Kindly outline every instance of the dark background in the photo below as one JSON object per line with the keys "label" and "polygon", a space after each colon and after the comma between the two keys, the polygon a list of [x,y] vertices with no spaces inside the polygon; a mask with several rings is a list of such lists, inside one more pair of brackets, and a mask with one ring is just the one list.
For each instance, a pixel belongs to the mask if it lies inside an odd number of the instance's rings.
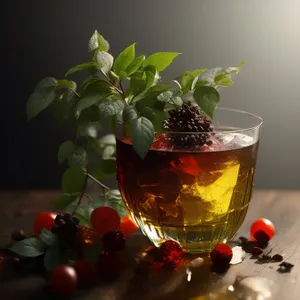
{"label": "dark background", "polygon": [[300,123],[299,117],[300,109],[299,89],[300,75],[300,0],[205,0],[154,0],[150,1],[134,0],[119,1],[115,0],[102,1],[56,0],[21,0],[19,1],[7,1],[1,4],[1,176],[0,188],[58,188],[63,168],[58,165],[56,155],[59,144],[68,138],[69,131],[56,126],[46,111],[27,124],[25,110],[27,98],[39,80],[47,76],[62,78],[69,67],[90,59],[87,47],[89,38],[96,29],[109,40],[113,53],[117,53],[131,43],[137,42],[137,52],[147,54],[160,51],[176,51],[184,53],[164,74],[165,78],[170,79],[188,69],[208,67],[235,65],[246,58],[248,63],[237,79],[235,86],[221,92],[222,105],[245,110],[258,114],[265,119],[261,142],[256,180],[256,188],[280,188],[299,189],[300,149],[299,135]]}

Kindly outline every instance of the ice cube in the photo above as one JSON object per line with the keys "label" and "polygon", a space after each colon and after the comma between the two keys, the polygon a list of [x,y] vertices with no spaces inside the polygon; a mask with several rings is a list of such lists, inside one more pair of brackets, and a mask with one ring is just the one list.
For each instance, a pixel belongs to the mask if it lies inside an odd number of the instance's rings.
{"label": "ice cube", "polygon": [[221,138],[223,146],[226,150],[234,149],[238,149],[240,148],[249,146],[253,144],[253,137],[251,137],[247,135],[239,133],[230,133],[232,134],[225,135]]}

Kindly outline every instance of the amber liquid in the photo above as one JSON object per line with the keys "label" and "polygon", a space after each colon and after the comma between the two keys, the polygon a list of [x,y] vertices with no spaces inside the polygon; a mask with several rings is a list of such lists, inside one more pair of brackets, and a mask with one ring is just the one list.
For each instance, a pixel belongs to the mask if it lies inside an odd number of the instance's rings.
{"label": "amber liquid", "polygon": [[209,252],[217,243],[228,241],[233,237],[245,218],[251,196],[257,156],[258,143],[245,147],[231,150],[204,152],[179,152],[150,150],[144,160],[137,155],[130,143],[117,139],[117,177],[120,190],[126,205],[132,216],[139,225],[142,231],[156,247],[166,240],[172,239],[179,242],[186,252]]}

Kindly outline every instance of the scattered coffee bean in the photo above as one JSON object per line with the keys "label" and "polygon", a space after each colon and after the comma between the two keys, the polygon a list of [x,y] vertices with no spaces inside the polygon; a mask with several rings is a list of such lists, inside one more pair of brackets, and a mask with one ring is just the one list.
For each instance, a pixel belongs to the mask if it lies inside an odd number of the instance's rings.
{"label": "scattered coffee bean", "polygon": [[240,242],[243,244],[245,244],[249,242],[248,238],[242,236],[240,237],[239,238]]}
{"label": "scattered coffee bean", "polygon": [[250,251],[248,252],[254,255],[259,255],[263,253],[263,250],[259,247],[253,246],[255,247],[251,247],[253,248],[248,250],[252,250]]}
{"label": "scattered coffee bean", "polygon": [[263,254],[262,257],[263,260],[270,260],[273,258],[269,255]]}
{"label": "scattered coffee bean", "polygon": [[290,268],[294,267],[294,265],[290,263],[286,262],[282,262],[279,266],[287,269],[292,269]]}
{"label": "scattered coffee bean", "polygon": [[281,262],[283,260],[283,256],[279,254],[276,254],[272,256],[272,260],[277,262]]}

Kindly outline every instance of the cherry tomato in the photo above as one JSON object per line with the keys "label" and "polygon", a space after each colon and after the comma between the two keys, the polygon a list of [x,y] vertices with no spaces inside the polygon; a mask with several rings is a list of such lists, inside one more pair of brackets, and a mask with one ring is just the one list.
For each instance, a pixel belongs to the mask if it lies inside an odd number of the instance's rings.
{"label": "cherry tomato", "polygon": [[250,233],[252,240],[255,240],[254,236],[256,232],[261,231],[262,231],[269,236],[270,239],[272,239],[275,234],[275,227],[271,221],[265,218],[260,218],[253,222],[250,229]]}
{"label": "cherry tomato", "polygon": [[46,230],[51,230],[51,229],[54,224],[56,214],[52,212],[39,212],[41,213],[37,214],[34,220],[33,226],[35,235],[38,236],[43,228],[48,229]]}
{"label": "cherry tomato", "polygon": [[78,282],[78,277],[76,272],[74,268],[70,266],[66,265],[60,265],[53,270],[51,275],[50,278],[50,285],[54,291],[56,293],[60,295],[68,296],[74,293],[76,290]]}
{"label": "cherry tomato", "polygon": [[121,222],[120,229],[125,237],[128,237],[134,234],[139,228],[138,226],[132,219],[128,214],[121,219]]}
{"label": "cherry tomato", "polygon": [[103,235],[109,232],[114,231],[120,228],[120,221],[121,221],[120,217],[116,211],[109,207],[103,206],[95,209],[93,211],[91,215],[91,224],[94,229],[99,233]]}
{"label": "cherry tomato", "polygon": [[78,277],[80,283],[85,284],[91,283],[95,280],[96,276],[96,272],[94,266],[90,263],[88,261],[82,260],[77,260],[74,267],[77,273]]}

